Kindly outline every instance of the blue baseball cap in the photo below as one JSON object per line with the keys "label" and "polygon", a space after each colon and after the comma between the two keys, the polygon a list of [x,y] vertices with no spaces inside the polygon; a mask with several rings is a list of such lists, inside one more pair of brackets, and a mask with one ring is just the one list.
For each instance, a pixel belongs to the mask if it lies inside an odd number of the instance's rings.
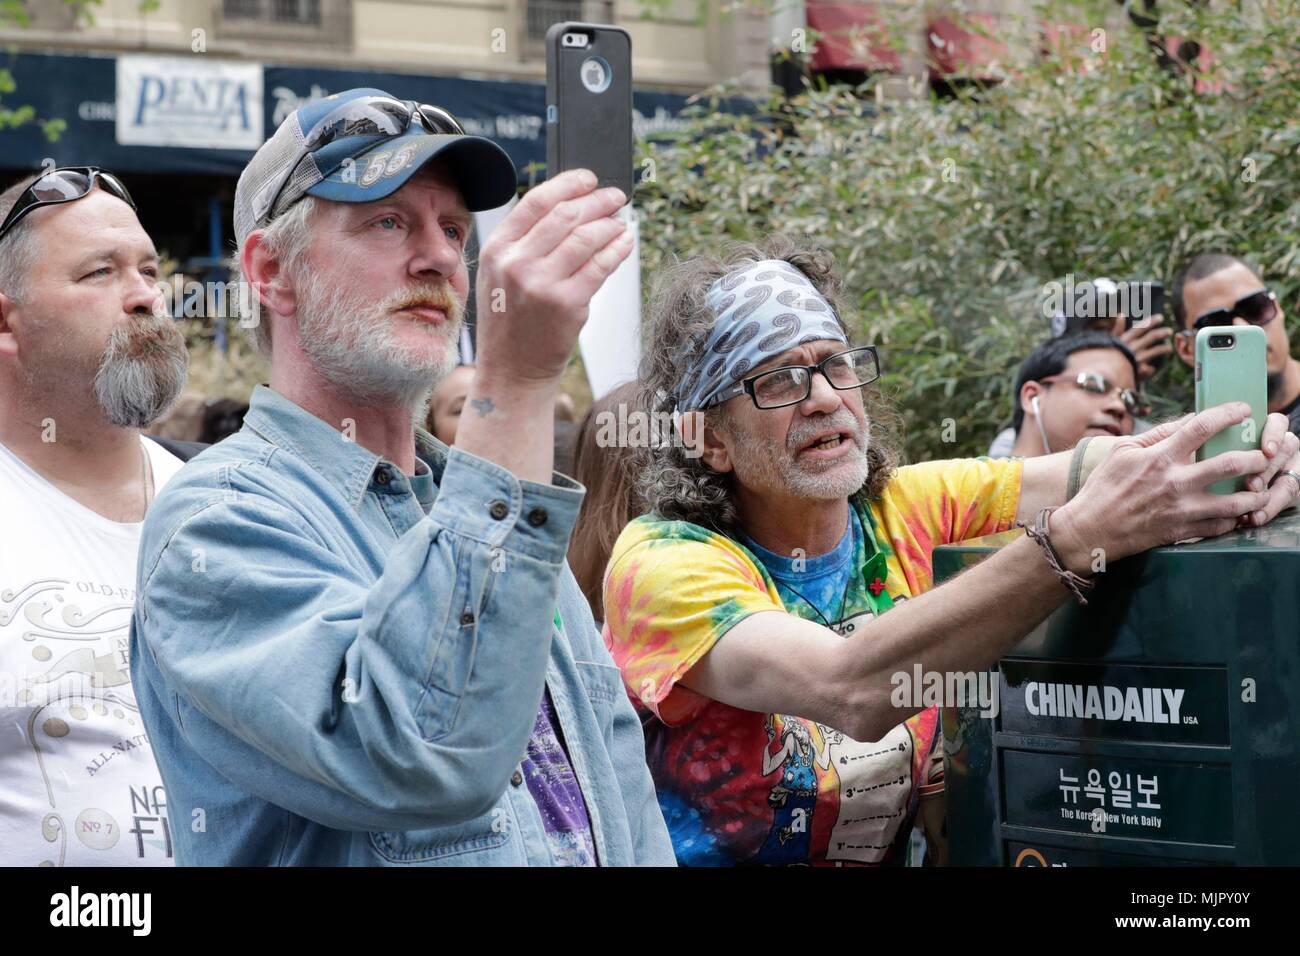
{"label": "blue baseball cap", "polygon": [[266,226],[305,194],[337,202],[365,203],[385,198],[405,184],[419,170],[436,156],[446,163],[470,212],[504,206],[517,192],[517,170],[506,152],[490,139],[466,134],[446,111],[398,99],[379,89],[357,88],[314,101],[292,112],[255,154],[240,176],[234,198],[234,222],[237,241],[241,246],[249,233]]}

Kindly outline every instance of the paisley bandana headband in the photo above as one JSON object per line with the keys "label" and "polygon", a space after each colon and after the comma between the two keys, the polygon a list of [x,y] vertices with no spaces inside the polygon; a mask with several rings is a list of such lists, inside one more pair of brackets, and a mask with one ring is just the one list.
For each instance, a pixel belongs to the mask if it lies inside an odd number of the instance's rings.
{"label": "paisley bandana headband", "polygon": [[726,274],[711,286],[705,299],[716,317],[714,326],[704,345],[686,370],[676,391],[678,411],[705,410],[735,395],[734,387],[753,369],[795,346],[819,340],[848,341],[829,303],[802,272],[783,260],[764,260]]}

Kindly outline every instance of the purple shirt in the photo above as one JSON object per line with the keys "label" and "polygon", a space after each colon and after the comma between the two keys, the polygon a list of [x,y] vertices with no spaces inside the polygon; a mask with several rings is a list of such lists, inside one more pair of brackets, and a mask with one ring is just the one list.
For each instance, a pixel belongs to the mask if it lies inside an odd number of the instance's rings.
{"label": "purple shirt", "polygon": [[571,866],[596,866],[596,855],[585,802],[560,736],[557,732],[550,695],[548,689],[544,694],[522,766],[522,770],[530,792],[540,813],[549,845],[557,864]]}

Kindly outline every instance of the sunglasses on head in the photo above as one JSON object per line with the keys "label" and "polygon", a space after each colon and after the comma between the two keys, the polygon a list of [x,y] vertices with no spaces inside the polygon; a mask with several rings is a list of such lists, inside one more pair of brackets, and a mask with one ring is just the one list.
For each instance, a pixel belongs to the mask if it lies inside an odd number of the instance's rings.
{"label": "sunglasses on head", "polygon": [[429,133],[448,135],[465,135],[465,130],[452,114],[440,107],[381,96],[367,96],[348,101],[331,110],[308,131],[304,138],[304,146],[310,153],[341,137],[362,136],[397,136],[405,133],[416,118]]}
{"label": "sunglasses on head", "polygon": [[1232,325],[1235,318],[1240,318],[1253,325],[1262,326],[1267,324],[1275,318],[1278,312],[1275,294],[1267,289],[1261,289],[1239,299],[1230,308],[1222,308],[1210,311],[1197,318],[1190,329],[1183,330],[1179,335],[1192,336],[1203,328],[1227,326]]}
{"label": "sunglasses on head", "polygon": [[[303,147],[309,155],[339,139],[354,137],[371,137],[390,138],[402,135],[410,129],[411,123],[417,121],[429,134],[450,135],[466,135],[463,127],[453,115],[440,107],[381,96],[367,96],[348,101],[334,108],[308,130],[304,136]],[[283,211],[276,207],[285,187],[294,178],[292,169],[284,178],[270,207],[273,217]],[[357,154],[371,148],[373,142],[358,143]]]}
{"label": "sunglasses on head", "polygon": [[89,194],[97,182],[103,190],[125,202],[135,211],[136,206],[125,187],[115,175],[95,167],[84,166],[57,168],[43,175],[28,187],[15,202],[0,227],[0,240],[28,214],[39,207],[75,201]]}

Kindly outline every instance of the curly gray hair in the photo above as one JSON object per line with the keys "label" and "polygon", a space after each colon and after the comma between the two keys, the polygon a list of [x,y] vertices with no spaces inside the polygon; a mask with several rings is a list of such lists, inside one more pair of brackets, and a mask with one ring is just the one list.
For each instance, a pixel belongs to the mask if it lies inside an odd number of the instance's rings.
{"label": "curly gray hair", "polygon": [[[777,233],[759,242],[731,242],[719,256],[701,256],[679,261],[660,271],[652,286],[640,372],[642,407],[663,411],[671,409],[672,395],[714,326],[715,317],[706,300],[709,287],[726,273],[762,260],[781,259],[801,271],[831,305],[846,332],[840,283],[834,272],[834,258],[822,249],[799,246],[792,238]],[[639,451],[639,488],[651,510],[666,519],[686,521],[730,535],[738,524],[731,475],[712,471],[700,458],[689,456],[681,441],[659,441]],[[865,387],[864,397],[872,425],[872,439],[868,448],[869,478],[855,496],[865,500],[879,496],[900,462],[891,440],[900,420],[873,385]],[[704,412],[707,425],[725,430],[729,420],[722,405]]]}

